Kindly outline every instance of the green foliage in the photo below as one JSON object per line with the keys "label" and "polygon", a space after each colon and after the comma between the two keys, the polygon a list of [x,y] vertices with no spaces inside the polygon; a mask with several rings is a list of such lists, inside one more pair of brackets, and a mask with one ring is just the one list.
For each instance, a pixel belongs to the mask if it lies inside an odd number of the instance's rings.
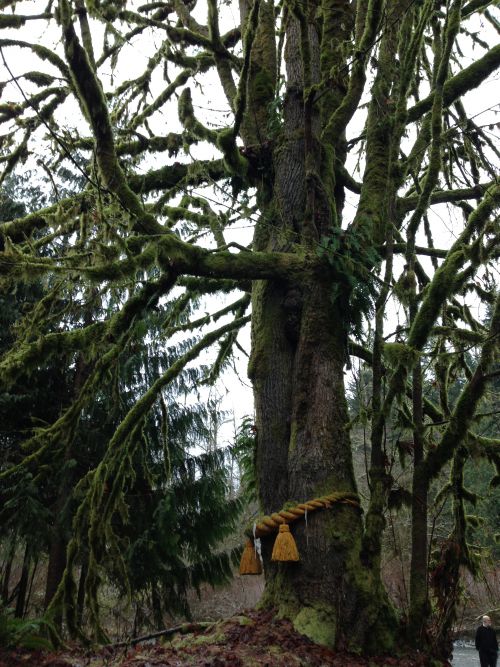
{"label": "green foliage", "polygon": [[[95,374],[98,337],[102,335],[102,317],[111,316],[121,307],[125,291],[116,288],[105,306],[87,287],[82,294],[86,305],[82,323],[71,305],[82,298],[77,284],[58,286],[51,292],[37,284],[27,287],[20,280],[14,293],[2,292],[0,351],[9,349],[15,337],[25,335],[30,352],[0,395],[2,458],[0,488],[0,539],[26,539],[35,552],[48,554],[54,523],[65,540],[74,537],[68,553],[68,567],[53,608],[59,607],[63,595],[70,632],[77,633],[74,575],[80,564],[87,563],[86,600],[98,638],[104,636],[99,627],[97,596],[101,582],[113,582],[123,595],[161,600],[154,614],[169,612],[189,614],[186,599],[187,590],[207,582],[216,585],[228,580],[239,550],[217,553],[217,547],[233,530],[242,505],[239,498],[229,499],[228,452],[213,448],[211,429],[220,419],[215,403],[183,405],[183,397],[209,373],[205,367],[189,368],[173,376],[172,381],[114,450],[108,445],[143,393],[197,341],[188,338],[169,348],[163,341],[165,324],[187,321],[197,304],[186,301],[180,309],[175,299],[143,316],[142,306],[150,297],[134,287],[129,294],[129,320],[118,317],[108,329],[108,341],[124,338],[126,354],[115,354],[103,375]],[[22,315],[38,297],[41,319],[45,308],[54,313],[38,332],[37,316],[28,321]],[[23,207],[6,198],[2,209],[6,218],[24,214]],[[43,340],[57,343],[51,350],[32,343],[34,333]],[[69,345],[63,334],[68,327],[74,333],[76,346]],[[77,413],[69,407],[76,394],[80,403]],[[78,333],[86,328],[96,333],[86,339]],[[57,356],[57,366],[52,366],[50,353]],[[81,235],[94,232],[80,228]],[[106,215],[114,215],[111,205]],[[210,450],[199,454],[201,446]],[[34,458],[25,455],[34,451]]]}
{"label": "green foliage", "polygon": [[43,618],[39,619],[24,619],[14,618],[12,610],[0,606],[0,646],[6,648],[21,648],[31,650],[41,649],[48,650],[53,648],[51,641],[47,637],[53,627],[52,623],[48,620]]}
{"label": "green foliage", "polygon": [[160,592],[164,611],[189,614],[186,596],[189,587],[198,588],[203,581],[215,585],[225,583],[232,575],[232,557],[230,553],[215,553],[216,546],[234,530],[235,522],[241,511],[240,498],[228,499],[228,472],[225,462],[226,453],[223,449],[196,456],[180,456],[177,463],[172,461],[171,482],[165,488],[155,486],[145,493],[145,481],[140,482],[140,471],[135,485],[126,496],[130,515],[136,517],[134,521],[123,525],[119,532],[126,536],[129,545],[125,556],[132,594],[148,593],[154,587]]}
{"label": "green foliage", "polygon": [[331,298],[333,302],[338,304],[349,333],[360,339],[363,331],[363,322],[372,319],[374,312],[374,302],[377,292],[376,287],[377,283],[374,271],[380,262],[380,256],[368,234],[366,227],[351,227],[344,231],[339,228],[333,228],[330,235],[321,239],[317,252],[320,257],[326,258],[334,273],[335,280],[332,286]]}
{"label": "green foliage", "polygon": [[284,124],[283,111],[284,113],[284,98],[285,80],[283,76],[280,76],[275,94],[272,100],[268,105],[268,120],[267,133],[271,140],[279,137]]}
{"label": "green foliage", "polygon": [[231,452],[234,456],[240,468],[240,494],[243,502],[249,504],[258,500],[258,494],[255,462],[256,448],[256,438],[255,425],[251,417],[247,416],[243,419],[237,431],[235,441],[231,448]]}
{"label": "green foliage", "polygon": [[413,349],[407,345],[402,343],[385,343],[383,349],[383,353],[389,365],[394,369],[400,364],[405,367],[410,369],[414,366],[420,355],[418,351]]}

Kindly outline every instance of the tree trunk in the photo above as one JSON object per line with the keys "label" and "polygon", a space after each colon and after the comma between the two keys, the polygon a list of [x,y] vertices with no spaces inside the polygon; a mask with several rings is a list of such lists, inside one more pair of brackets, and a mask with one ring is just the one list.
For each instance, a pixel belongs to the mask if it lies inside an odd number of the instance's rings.
{"label": "tree trunk", "polygon": [[66,550],[67,542],[61,533],[60,526],[54,526],[53,533],[50,544],[44,603],[46,609],[52,600],[56,592],[64,572],[66,564]]}
{"label": "tree trunk", "polygon": [[[346,358],[347,314],[342,311],[343,299],[334,299],[331,278],[326,276],[305,276],[301,283],[256,282],[253,287],[252,348],[249,372],[254,387],[257,433],[257,468],[261,504],[265,514],[279,511],[287,501],[302,502],[335,491],[356,492],[350,444],[343,369]],[[292,530],[301,556],[300,563],[271,563],[270,558],[274,536],[264,539],[262,547],[266,579],[263,604],[276,607],[279,614],[291,618],[296,629],[322,644],[382,652],[391,646],[396,625],[376,568],[361,563],[360,557],[363,528],[360,509],[346,505],[337,505],[295,523]],[[317,110],[307,110],[303,95],[304,85],[299,22],[289,19],[285,57],[287,65],[287,89],[284,104],[284,129],[273,157],[274,189],[254,238],[254,249],[311,251],[316,252],[318,240],[332,231],[340,205],[333,198],[333,186],[326,195],[311,175],[311,157],[320,165],[329,159],[318,140],[320,119]],[[319,80],[319,43],[314,25],[308,25],[311,59],[311,83]],[[319,166],[323,182],[332,174]],[[335,196],[344,199],[339,187]]]}
{"label": "tree trunk", "polygon": [[39,562],[39,558],[35,557],[31,574],[30,581],[25,603],[24,614],[25,615],[28,613],[33,587],[34,582],[38,567]]}
{"label": "tree trunk", "polygon": [[1,595],[2,602],[6,604],[9,598],[9,591],[10,577],[16,549],[16,535],[14,534],[11,539],[7,556],[4,570],[2,578]]}
{"label": "tree trunk", "polygon": [[30,551],[28,543],[25,548],[21,576],[18,586],[18,590],[15,611],[15,617],[19,618],[23,618],[24,614],[27,590],[28,590],[30,561]]}
{"label": "tree trunk", "polygon": [[[254,351],[261,350],[253,366],[256,407],[261,502],[266,513],[280,510],[286,501],[302,502],[333,491],[356,491],[348,431],[348,419],[343,378],[344,353],[342,328],[330,298],[328,285],[309,285],[305,291],[299,341],[292,359],[291,347],[279,325],[286,319],[276,305],[283,291],[279,285],[273,290],[271,285],[254,293],[254,303],[274,301],[274,312],[260,308],[257,326],[261,337],[268,331],[267,347],[255,332]],[[280,614],[292,618],[296,628],[320,643],[377,650],[369,644],[376,635],[380,651],[391,638],[391,628],[395,626],[376,572],[360,562],[360,551],[363,527],[359,510],[349,506],[335,506],[329,510],[315,513],[292,528],[302,559],[298,564],[270,564],[269,558],[273,537],[264,540],[266,587],[264,602],[277,607]],[[293,403],[289,398],[293,386]]]}
{"label": "tree trunk", "polygon": [[154,626],[156,630],[160,630],[164,628],[163,614],[162,609],[160,593],[157,584],[154,582],[152,582],[151,589],[151,603],[153,612]]}
{"label": "tree trunk", "polygon": [[[75,476],[75,470],[69,466],[63,473],[58,494],[54,506],[54,522],[50,541],[48,566],[44,604],[47,609],[55,595],[64,573],[66,566],[66,550],[68,542],[67,532],[67,522],[69,518],[64,510],[72,492]],[[77,357],[73,390],[74,398],[78,397],[80,391],[90,371],[89,367],[81,355]],[[64,457],[64,464],[68,463],[76,454],[76,445],[72,438],[67,445]],[[62,621],[61,614],[57,612],[55,618],[56,625],[60,625]],[[90,324],[91,320],[88,314],[85,323]]]}
{"label": "tree trunk", "polygon": [[82,626],[85,600],[85,582],[87,574],[88,568],[88,561],[86,557],[82,563],[80,573],[77,596],[77,620],[78,626]]}

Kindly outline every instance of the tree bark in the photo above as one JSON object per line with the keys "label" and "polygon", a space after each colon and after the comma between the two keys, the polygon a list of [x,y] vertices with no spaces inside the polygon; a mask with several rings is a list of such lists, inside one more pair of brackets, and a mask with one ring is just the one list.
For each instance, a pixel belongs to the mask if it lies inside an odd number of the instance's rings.
{"label": "tree bark", "polygon": [[[67,542],[61,533],[60,526],[56,525],[53,528],[53,532],[50,543],[49,554],[44,602],[45,609],[48,607],[54,596],[64,573],[66,562],[66,550]],[[60,614],[57,619],[61,619]]]}
{"label": "tree bark", "polygon": [[[261,505],[265,514],[279,511],[287,501],[302,502],[333,491],[356,492],[351,453],[343,368],[346,358],[346,313],[342,311],[343,299],[335,299],[331,276],[315,274],[285,281],[261,281],[254,284],[252,298],[252,351],[249,372],[254,387],[257,433],[257,468]],[[378,570],[360,561],[363,527],[360,509],[340,504],[295,524],[292,530],[302,559],[297,563],[271,563],[270,558],[274,536],[262,540],[266,582],[263,604],[277,608],[279,614],[291,618],[297,630],[326,645],[377,652],[389,649],[393,640],[396,623],[381,584]],[[272,173],[274,180],[272,195],[266,206],[253,243],[256,250],[316,251],[317,241],[332,230],[344,196],[338,187],[334,198],[331,180],[327,194],[318,182],[332,176],[325,165],[329,157],[320,142],[320,120],[317,108],[304,102],[304,71],[302,53],[309,47],[311,84],[319,80],[319,40],[314,22],[301,27],[298,19],[289,19],[286,44],[287,88],[284,103],[284,126],[278,147],[274,151]]]}
{"label": "tree bark", "polygon": [[[68,541],[65,522],[68,518],[64,510],[72,491],[76,471],[72,468],[64,470],[54,508],[54,521],[49,548],[49,556],[44,603],[45,609],[48,608],[57,591],[66,567],[66,552]],[[79,354],[76,364],[73,391],[76,399],[90,372],[90,367]],[[64,456],[64,464],[68,463],[75,455],[75,444],[72,440],[68,443]],[[56,625],[60,625],[62,621],[61,614],[57,612],[55,618]],[[90,325],[91,317],[87,314],[85,324]]]}
{"label": "tree bark", "polygon": [[80,627],[83,621],[83,616],[85,601],[85,582],[87,574],[88,568],[88,561],[86,557],[82,563],[81,567],[78,587],[77,600],[77,622]]}
{"label": "tree bark", "polygon": [[24,614],[27,590],[28,590],[30,562],[30,552],[29,545],[26,544],[23,560],[23,562],[20,580],[18,584],[18,590],[15,611],[15,616],[18,618],[23,618]]}
{"label": "tree bark", "polygon": [[2,602],[5,604],[9,598],[9,591],[10,577],[16,549],[16,535],[14,534],[11,538],[2,579],[1,596]]}

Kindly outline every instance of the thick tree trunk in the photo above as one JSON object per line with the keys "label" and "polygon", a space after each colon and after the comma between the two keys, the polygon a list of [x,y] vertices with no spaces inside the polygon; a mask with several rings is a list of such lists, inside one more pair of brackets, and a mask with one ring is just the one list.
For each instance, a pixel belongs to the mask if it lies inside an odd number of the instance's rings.
{"label": "thick tree trunk", "polygon": [[[257,468],[261,506],[266,514],[279,511],[287,501],[302,502],[335,491],[356,492],[350,443],[344,380],[349,315],[345,310],[345,286],[332,284],[331,273],[323,275],[304,275],[302,282],[254,282],[252,300],[252,353],[248,372],[254,387],[257,434]],[[344,190],[334,182],[332,141],[338,145],[337,159],[343,160],[343,137],[323,137],[322,128],[344,93],[340,81],[327,94],[328,105],[313,103],[306,90],[343,63],[342,44],[349,29],[350,4],[343,0],[333,7],[322,5],[323,33],[314,13],[301,19],[287,17],[285,56],[287,80],[282,127],[257,195],[263,212],[255,233],[254,249],[316,253],[319,240],[337,233],[344,200]],[[361,563],[363,526],[360,508],[340,504],[295,523],[292,530],[301,556],[300,563],[271,563],[270,558],[274,536],[264,539],[262,547],[266,579],[263,603],[277,608],[278,613],[292,619],[296,628],[320,643],[380,652],[390,647],[397,625],[380,581],[379,562]],[[267,52],[260,43],[258,54]]]}
{"label": "thick tree trunk", "polygon": [[[255,309],[253,378],[255,387],[261,500],[265,512],[278,511],[286,501],[302,502],[333,491],[356,491],[348,431],[348,418],[343,379],[344,353],[343,333],[340,315],[332,304],[329,285],[313,284],[305,287],[299,339],[294,350],[280,326],[286,321],[286,308],[276,306],[283,297],[283,288],[269,285],[254,292]],[[390,643],[395,625],[376,571],[361,563],[360,556],[363,527],[359,509],[347,506],[335,507],[316,513],[294,525],[293,532],[302,558],[298,564],[271,564],[268,559],[274,537],[264,540],[266,579],[265,603],[277,607],[280,614],[290,617],[297,629],[320,643],[376,650]],[[261,307],[264,296],[275,304],[273,312]],[[378,647],[370,646],[373,637],[379,643]],[[266,340],[261,337],[266,330],[270,333]]]}

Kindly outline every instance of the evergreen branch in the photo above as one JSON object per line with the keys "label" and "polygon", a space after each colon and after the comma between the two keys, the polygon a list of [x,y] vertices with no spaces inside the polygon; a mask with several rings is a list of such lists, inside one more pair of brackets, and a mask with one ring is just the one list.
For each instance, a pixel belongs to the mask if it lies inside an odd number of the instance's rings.
{"label": "evergreen branch", "polygon": [[130,432],[137,426],[151,408],[162,390],[180,374],[189,363],[198,357],[201,352],[210,346],[226,334],[241,327],[251,319],[247,316],[235,320],[207,333],[185,353],[176,360],[165,373],[160,376],[134,405],[117,428],[108,446],[102,465],[104,466],[108,458],[112,457],[129,436]]}
{"label": "evergreen branch", "polygon": [[46,334],[34,342],[24,343],[12,349],[0,362],[0,371],[2,375],[2,383],[4,387],[12,384],[21,375],[39,366],[41,360],[48,361],[53,358],[61,359],[62,355],[86,349],[91,344],[95,344],[96,338],[100,338],[106,327],[106,322],[97,322],[86,327],[67,331]]}
{"label": "evergreen branch", "polygon": [[169,337],[181,331],[191,331],[216,321],[225,315],[232,313],[241,308],[246,308],[250,302],[250,295],[246,294],[236,301],[213,313],[209,313],[205,316],[196,320],[187,322],[179,325],[166,328],[165,335]]}
{"label": "evergreen branch", "polygon": [[[109,443],[103,458],[95,470],[89,474],[90,485],[77,511],[74,522],[74,534],[68,545],[65,573],[50,607],[64,601],[68,624],[73,633],[78,632],[74,615],[74,598],[76,593],[72,576],[72,567],[79,550],[86,524],[88,526],[88,538],[89,560],[86,587],[91,618],[94,627],[101,638],[105,638],[100,626],[97,594],[100,581],[98,573],[98,564],[105,553],[106,545],[117,541],[110,523],[117,509],[125,480],[131,476],[130,460],[137,443],[139,430],[144,420],[165,387],[179,375],[189,362],[197,358],[201,352],[227,333],[249,321],[249,317],[238,319],[208,333],[175,361],[166,372],[162,374],[133,406],[119,425]],[[124,558],[117,549],[116,555],[121,562]]]}
{"label": "evergreen branch", "polygon": [[[0,239],[9,239],[13,242],[20,242],[31,235],[36,230],[41,230],[53,225],[59,225],[59,218],[71,215],[72,210],[75,212],[80,209],[87,196],[87,193],[81,193],[61,200],[57,203],[29,214],[27,216],[10,221],[0,222]],[[64,230],[67,225],[63,225]]]}

